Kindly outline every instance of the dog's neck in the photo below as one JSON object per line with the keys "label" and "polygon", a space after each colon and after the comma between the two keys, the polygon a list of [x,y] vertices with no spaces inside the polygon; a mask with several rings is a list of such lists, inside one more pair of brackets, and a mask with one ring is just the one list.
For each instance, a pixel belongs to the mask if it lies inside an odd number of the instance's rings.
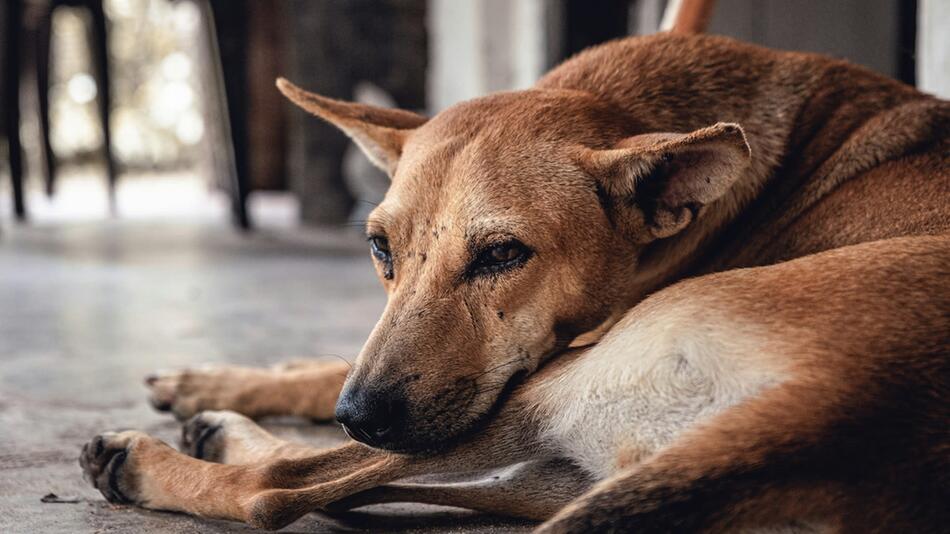
{"label": "dog's neck", "polygon": [[[673,237],[654,242],[641,252],[637,283],[631,299],[635,300],[685,276],[763,263],[761,256],[722,253],[747,249],[747,240],[768,241],[776,230],[767,224],[788,209],[794,193],[810,181],[824,179],[814,171],[833,155],[856,130],[874,116],[910,100],[928,98],[909,87],[859,67],[815,55],[773,51],[718,37],[689,38],[659,35],[629,41],[624,55],[592,48],[540,80],[538,87],[583,90],[610,102],[637,123],[656,131],[686,132],[721,121],[739,123],[745,128],[752,151],[752,163],[745,174],[724,197],[707,207],[690,227]],[[797,251],[786,251],[793,258]]]}
{"label": "dog's neck", "polygon": [[[739,211],[714,235],[710,245],[696,261],[690,275],[715,272],[733,268],[766,265],[849,244],[826,230],[829,216],[839,225],[851,226],[867,213],[865,206],[850,204],[840,212],[825,215],[820,229],[810,225],[802,215],[817,206],[845,182],[883,164],[923,150],[933,150],[932,146],[950,127],[950,104],[919,92],[913,88],[867,70],[841,62],[821,58],[804,65],[799,78],[807,96],[799,102],[778,162],[763,179],[758,194]],[[854,242],[877,237],[852,230]],[[876,194],[887,196],[882,187]],[[870,196],[863,202],[874,203]]]}

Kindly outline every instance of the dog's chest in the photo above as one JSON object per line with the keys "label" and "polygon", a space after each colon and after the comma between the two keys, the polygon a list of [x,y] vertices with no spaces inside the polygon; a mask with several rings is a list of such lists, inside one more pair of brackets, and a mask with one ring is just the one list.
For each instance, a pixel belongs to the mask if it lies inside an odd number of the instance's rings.
{"label": "dog's chest", "polygon": [[[782,381],[786,372],[773,362],[759,357],[765,348],[754,331],[720,318],[703,324],[691,318],[686,322],[673,315],[640,319],[605,339],[587,353],[544,382],[536,398],[543,439],[555,455],[569,458],[597,479],[607,478],[626,466],[631,466],[669,445],[685,430]],[[817,534],[831,531],[824,525],[804,522],[749,528],[744,534]]]}
{"label": "dog's chest", "polygon": [[624,466],[633,464],[671,443],[683,430],[722,411],[779,379],[773,371],[756,368],[733,356],[737,348],[733,341],[725,342],[704,332],[674,331],[667,327],[657,329],[644,324],[601,343],[562,372],[545,383],[538,405],[544,441],[560,455],[568,457],[598,479],[608,477]]}

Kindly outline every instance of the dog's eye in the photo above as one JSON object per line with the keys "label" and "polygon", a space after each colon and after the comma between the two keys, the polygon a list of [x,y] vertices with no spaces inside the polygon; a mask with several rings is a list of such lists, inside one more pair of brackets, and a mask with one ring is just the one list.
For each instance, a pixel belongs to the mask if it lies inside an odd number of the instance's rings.
{"label": "dog's eye", "polygon": [[382,236],[370,236],[368,239],[370,243],[371,251],[372,255],[382,264],[384,278],[389,279],[393,279],[393,266],[392,257],[387,238]]}
{"label": "dog's eye", "polygon": [[531,251],[528,247],[519,241],[515,239],[490,246],[478,253],[468,270],[471,275],[497,273],[522,264],[530,257]]}
{"label": "dog's eye", "polygon": [[496,246],[487,251],[488,258],[493,262],[498,263],[503,263],[511,261],[518,258],[522,254],[522,250],[517,247],[506,245]]}

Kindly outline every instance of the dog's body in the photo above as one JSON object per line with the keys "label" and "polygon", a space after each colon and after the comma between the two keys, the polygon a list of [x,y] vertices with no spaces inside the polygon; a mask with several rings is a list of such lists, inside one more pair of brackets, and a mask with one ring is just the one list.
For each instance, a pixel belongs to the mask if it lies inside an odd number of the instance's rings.
{"label": "dog's body", "polygon": [[[309,511],[396,500],[449,504],[540,519],[545,532],[587,532],[623,527],[655,532],[784,526],[835,531],[939,531],[950,519],[944,503],[950,501],[950,237],[950,105],[857,67],[813,55],[770,51],[721,38],[662,35],[618,41],[583,53],[547,75],[533,90],[494,95],[457,106],[432,119],[322,99],[284,83],[280,88],[300,105],[341,127],[395,180],[386,200],[370,219],[369,232],[390,303],[344,387],[340,366],[297,367],[279,372],[236,370],[168,375],[150,380],[157,403],[185,418],[203,409],[231,409],[254,416],[285,412],[324,418],[343,387],[336,414],[356,438],[378,448],[352,444],[325,453],[279,442],[239,415],[201,413],[186,426],[186,447],[196,456],[229,464],[199,463],[140,433],[107,434],[85,450],[82,464],[107,498],[278,527]],[[385,485],[416,474],[504,467],[524,463],[497,481],[447,486]],[[222,393],[221,382],[246,379],[250,393]],[[607,331],[598,344],[576,347],[590,333]],[[297,393],[273,394],[292,382]]]}

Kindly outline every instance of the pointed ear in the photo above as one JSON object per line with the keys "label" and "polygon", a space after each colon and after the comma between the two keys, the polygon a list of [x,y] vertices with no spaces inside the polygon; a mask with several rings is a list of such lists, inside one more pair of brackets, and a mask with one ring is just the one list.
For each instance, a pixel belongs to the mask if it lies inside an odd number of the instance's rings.
{"label": "pointed ear", "polygon": [[302,89],[283,78],[278,78],[276,82],[277,87],[287,98],[306,111],[323,119],[337,127],[357,143],[372,162],[386,172],[392,177],[396,169],[406,138],[411,131],[426,122],[427,118],[417,114],[402,110],[382,108],[363,104],[340,101],[321,96]]}
{"label": "pointed ear", "polygon": [[[638,241],[646,242],[675,235],[693,221],[704,206],[722,197],[749,166],[751,151],[742,128],[738,124],[718,123],[712,126],[684,134],[657,133],[634,136],[623,140],[613,149],[602,150],[582,149],[576,159],[580,166],[597,180],[602,199],[615,218],[623,218]],[[633,209],[637,213],[621,212]]]}

